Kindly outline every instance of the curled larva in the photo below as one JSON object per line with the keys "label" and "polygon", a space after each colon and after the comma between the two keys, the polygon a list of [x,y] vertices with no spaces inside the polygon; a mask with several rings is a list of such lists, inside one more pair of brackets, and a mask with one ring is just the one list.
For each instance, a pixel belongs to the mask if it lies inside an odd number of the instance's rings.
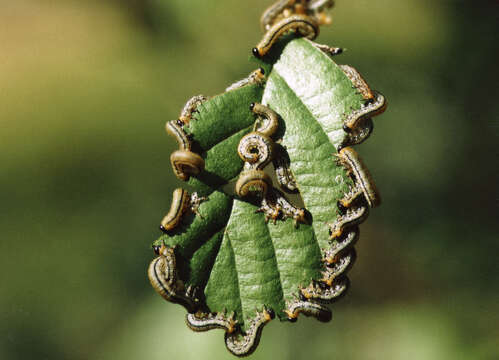
{"label": "curled larva", "polygon": [[355,188],[362,191],[367,202],[370,207],[377,207],[381,202],[380,196],[378,191],[369,171],[360,158],[357,152],[352,147],[346,147],[339,150],[338,157],[341,164],[347,168],[349,175],[352,175],[355,184]]}
{"label": "curled larva", "polygon": [[262,331],[264,326],[275,317],[273,310],[264,308],[262,312],[257,312],[256,317],[251,322],[246,334],[242,335],[237,332],[230,334],[226,332],[225,335],[225,341],[227,349],[233,354],[237,356],[246,356],[251,354],[255,350],[259,343]]}
{"label": "curled larva", "polygon": [[170,157],[171,164],[175,175],[180,179],[186,181],[190,178],[191,175],[197,175],[204,170],[205,162],[203,158],[199,155],[191,151],[177,150],[172,153]]}
{"label": "curled larva", "polygon": [[208,99],[203,95],[196,95],[187,101],[182,110],[179,117],[179,121],[184,124],[189,124],[190,121],[192,117],[193,112],[195,112],[198,106],[202,103]]}
{"label": "curled larva", "polygon": [[186,323],[189,328],[194,331],[198,332],[202,332],[214,329],[223,329],[228,333],[232,333],[236,330],[237,322],[234,318],[234,313],[232,313],[228,316],[224,313],[201,313],[190,313],[186,315]]}
{"label": "curled larva", "polygon": [[330,303],[335,301],[342,297],[347,292],[349,285],[349,281],[347,277],[342,277],[339,279],[337,279],[331,287],[325,287],[315,283],[313,283],[306,288],[302,288],[300,291],[300,297],[307,300],[313,300],[317,301],[321,303]]}
{"label": "curled larva", "polygon": [[368,214],[368,206],[361,206],[357,208],[349,208],[344,215],[340,215],[333,224],[328,224],[330,228],[330,239],[333,240],[341,236],[344,230],[347,226],[351,226],[356,225],[364,221]]}
{"label": "curled larva", "polygon": [[289,320],[291,321],[295,321],[300,313],[304,314],[306,316],[313,316],[318,320],[322,322],[328,322],[332,319],[332,314],[330,310],[326,307],[320,304],[313,302],[296,300],[290,304],[284,312],[286,313]]}
{"label": "curled larva", "polygon": [[367,119],[375,116],[379,115],[385,111],[387,104],[384,96],[380,93],[376,91],[373,91],[373,96],[372,100],[361,107],[360,109],[352,111],[348,116],[344,122],[343,128],[346,132],[350,132],[355,129]]}
{"label": "curled larva", "polygon": [[366,140],[371,134],[373,130],[374,126],[372,119],[369,117],[363,117],[356,122],[354,128],[349,128],[345,125],[342,125],[347,133],[341,145],[338,146],[338,151],[345,147],[359,144]]}
{"label": "curled larva", "polygon": [[171,302],[180,304],[186,308],[188,312],[192,312],[196,311],[197,303],[195,299],[190,297],[185,294],[185,287],[181,281],[177,279],[176,264],[176,258],[174,248],[163,245],[159,251],[160,255],[151,262],[148,269],[148,276],[151,284],[155,291],[166,300]]}
{"label": "curled larva", "polygon": [[[191,195],[185,190],[181,188],[178,188],[173,191],[172,203],[169,211],[162,220],[160,224],[160,228],[163,232],[168,233],[177,227],[180,223],[185,213],[189,210],[197,215],[201,216],[198,210],[199,206],[202,201],[207,200],[207,197],[201,197],[195,192]],[[159,254],[156,250],[155,248],[155,252]]]}
{"label": "curled larva", "polygon": [[259,68],[250,73],[248,77],[238,81],[234,83],[225,89],[225,92],[231,91],[242,87],[247,85],[258,84],[263,84],[265,81],[265,72],[263,68]]}
{"label": "curled larva", "polygon": [[275,150],[275,154],[272,160],[277,180],[280,186],[284,189],[290,192],[296,192],[298,189],[295,178],[290,167],[290,161],[289,156],[286,151],[282,146],[277,144],[274,148]]}
{"label": "curled larva", "polygon": [[282,36],[290,31],[294,31],[299,35],[307,38],[311,40],[315,39],[319,33],[319,27],[316,21],[311,17],[304,15],[292,15],[277,22],[267,31],[262,39],[252,51],[253,55],[258,58],[263,57],[277,41]]}
{"label": "curled larva", "polygon": [[[278,120],[279,118],[276,112],[266,106],[259,103],[250,103],[250,109],[254,114],[258,115],[258,120],[260,120],[261,125],[255,128],[255,131],[260,133],[268,137],[270,137],[277,131],[279,124]],[[261,119],[263,116],[263,120]]]}
{"label": "curled larva", "polygon": [[272,185],[272,180],[266,173],[261,170],[250,170],[246,171],[243,171],[237,181],[235,187],[235,192],[239,197],[243,197],[247,196],[251,193],[257,193],[264,197],[268,190]]}
{"label": "curled larva", "polygon": [[336,278],[345,273],[349,270],[355,261],[356,255],[354,248],[351,248],[348,253],[338,257],[334,259],[334,262],[325,267],[325,270],[321,272],[323,277],[319,281],[325,284],[330,287],[333,283]]}
{"label": "curled larva", "polygon": [[267,136],[258,132],[251,132],[243,137],[240,141],[238,147],[238,153],[240,157],[244,162],[249,163],[249,169],[262,169],[272,160],[273,146],[273,141]]}
{"label": "curled larva", "polygon": [[189,151],[191,150],[191,142],[188,136],[182,128],[182,127],[176,120],[172,120],[167,122],[165,127],[168,134],[174,137],[178,143],[179,144],[179,148],[180,150]]}

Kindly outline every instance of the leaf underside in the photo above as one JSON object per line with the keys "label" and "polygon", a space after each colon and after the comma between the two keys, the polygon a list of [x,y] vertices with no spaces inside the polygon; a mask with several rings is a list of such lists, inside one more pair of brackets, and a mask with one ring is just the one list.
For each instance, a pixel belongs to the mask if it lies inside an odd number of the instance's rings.
{"label": "leaf underside", "polygon": [[[352,83],[332,59],[306,39],[294,39],[285,45],[282,52],[273,64],[265,64],[268,76],[265,85],[250,85],[212,97],[199,106],[186,130],[193,138],[193,150],[201,154],[205,161],[205,170],[198,177],[189,179],[189,185],[199,193],[209,198],[200,205],[199,211],[202,217],[192,214],[185,217],[173,235],[163,235],[153,244],[177,245],[178,276],[184,283],[204,289],[206,305],[213,312],[232,311],[244,331],[256,312],[264,307],[272,308],[281,320],[287,319],[283,311],[298,294],[299,287],[309,285],[312,279],[318,279],[322,268],[321,251],[330,244],[327,222],[334,222],[338,215],[337,202],[348,190],[352,183],[345,170],[335,162],[333,155],[346,136],[342,128],[344,116],[362,105],[363,99]],[[222,187],[237,178],[244,164],[237,153],[237,146],[241,138],[252,129],[256,118],[249,108],[251,102],[260,102],[277,112],[281,118],[278,136],[274,140],[285,147],[289,155],[301,198],[312,219],[311,224],[301,224],[296,229],[291,219],[266,223],[263,214],[254,212],[258,208],[252,202],[223,193]]]}

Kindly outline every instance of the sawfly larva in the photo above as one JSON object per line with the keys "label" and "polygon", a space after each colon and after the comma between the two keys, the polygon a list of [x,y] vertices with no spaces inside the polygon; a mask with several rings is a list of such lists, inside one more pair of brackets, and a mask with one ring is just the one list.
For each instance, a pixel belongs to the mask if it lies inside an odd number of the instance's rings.
{"label": "sawfly larva", "polygon": [[337,256],[342,252],[355,244],[359,237],[359,226],[350,228],[348,232],[343,234],[342,236],[334,240],[329,248],[323,251],[324,256],[323,261],[327,264],[333,264],[337,260]]}
{"label": "sawfly larva", "polygon": [[201,313],[190,313],[186,315],[186,323],[189,328],[194,331],[198,332],[202,332],[214,329],[221,329],[225,330],[229,334],[235,331],[237,326],[237,322],[234,318],[234,313],[231,313],[229,317],[224,313]]}
{"label": "sawfly larva", "polygon": [[208,198],[198,196],[198,195],[195,191],[190,197],[188,192],[182,188],[178,188],[173,191],[172,203],[169,211],[161,221],[160,228],[163,232],[168,233],[177,227],[180,223],[184,214],[189,210],[197,215],[201,216],[198,210],[199,206],[201,202]]}
{"label": "sawfly larva", "polygon": [[249,163],[249,166],[245,169],[262,169],[272,160],[273,146],[273,141],[267,136],[258,132],[251,132],[243,137],[240,141],[238,147],[238,153],[240,157],[244,162]]}
{"label": "sawfly larva", "polygon": [[368,213],[368,207],[364,206],[361,206],[357,208],[349,208],[344,215],[340,215],[333,224],[328,224],[330,228],[330,240],[334,240],[342,235],[344,230],[347,226],[351,226],[356,225],[362,222],[367,217]]}
{"label": "sawfly larva", "polygon": [[259,343],[262,331],[264,326],[275,317],[273,310],[264,308],[263,312],[257,312],[255,318],[251,320],[251,322],[246,334],[242,335],[237,332],[230,334],[226,332],[225,335],[225,341],[227,349],[233,354],[237,356],[246,356],[251,354],[255,350]]}
{"label": "sawfly larva", "polygon": [[175,119],[167,122],[165,127],[168,134],[174,137],[178,143],[180,151],[181,150],[186,151],[190,151],[191,149],[191,142],[189,138],[189,137]]}
{"label": "sawfly larva", "polygon": [[160,255],[151,262],[148,269],[148,276],[151,284],[155,291],[166,300],[171,302],[180,304],[186,308],[188,312],[195,312],[198,305],[195,299],[190,297],[185,294],[185,287],[181,281],[177,279],[176,266],[176,257],[174,247],[169,247],[163,244],[159,251]]}
{"label": "sawfly larva", "polygon": [[199,155],[191,151],[181,150],[177,150],[172,153],[170,157],[171,164],[175,175],[181,180],[185,181],[189,180],[191,175],[197,175],[204,170],[205,162],[203,158]]}
{"label": "sawfly larva", "polygon": [[258,68],[258,69],[250,73],[248,77],[238,81],[234,83],[225,89],[225,92],[231,91],[242,87],[247,85],[258,84],[263,84],[265,81],[265,72],[263,68]]}
{"label": "sawfly larva", "polygon": [[375,184],[369,171],[360,158],[357,152],[352,147],[346,147],[339,150],[338,157],[341,164],[346,167],[348,174],[353,176],[353,178],[355,185],[354,193],[357,189],[361,190],[370,208],[378,206],[381,202],[380,196]]}
{"label": "sawfly larva", "polygon": [[262,39],[252,51],[253,55],[259,59],[269,52],[271,48],[281,36],[291,31],[295,31],[299,35],[307,38],[311,40],[315,39],[319,33],[319,27],[316,21],[311,17],[304,15],[292,15],[277,22],[267,31]]}
{"label": "sawfly larva", "polygon": [[292,302],[284,312],[286,313],[289,320],[293,322],[297,319],[300,312],[306,316],[313,316],[318,320],[322,322],[328,322],[332,319],[332,314],[330,310],[326,307],[320,304],[308,301],[301,301],[297,300]]}
{"label": "sawfly larva", "polygon": [[349,285],[349,281],[347,277],[342,277],[336,280],[332,287],[328,287],[324,288],[317,284],[312,284],[307,287],[300,290],[300,297],[305,299],[314,300],[323,303],[330,303],[335,301],[345,294],[348,289]]}
{"label": "sawfly larva", "polygon": [[248,170],[241,173],[236,183],[235,188],[235,192],[239,197],[243,197],[247,196],[251,193],[257,193],[264,197],[268,190],[268,188],[272,186],[272,180],[266,173],[261,170]]}
{"label": "sawfly larva", "polygon": [[355,129],[367,119],[382,114],[386,109],[387,104],[385,98],[382,94],[376,91],[373,91],[373,99],[369,102],[361,107],[360,109],[352,111],[347,117],[343,124],[343,128],[346,132],[350,132]]}
{"label": "sawfly larva", "polygon": [[206,101],[207,99],[208,98],[203,95],[196,95],[187,101],[182,110],[179,117],[179,121],[183,124],[189,124],[190,121],[192,117],[193,112],[195,112],[198,106],[202,103]]}
{"label": "sawfly larva", "polygon": [[[255,131],[260,133],[268,137],[270,137],[277,131],[279,124],[278,120],[279,118],[276,112],[266,106],[259,103],[250,103],[250,110],[259,117],[257,121],[264,123],[257,127],[255,123]],[[263,116],[263,121],[261,120]]]}
{"label": "sawfly larva", "polygon": [[349,65],[338,65],[344,73],[350,80],[355,88],[358,90],[365,100],[369,102],[374,99],[374,94],[365,80],[357,70],[353,67]]}

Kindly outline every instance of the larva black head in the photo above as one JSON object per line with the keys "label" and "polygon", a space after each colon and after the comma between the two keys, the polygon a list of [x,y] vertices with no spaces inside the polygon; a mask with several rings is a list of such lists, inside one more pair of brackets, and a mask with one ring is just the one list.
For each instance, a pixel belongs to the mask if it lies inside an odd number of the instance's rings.
{"label": "larva black head", "polygon": [[252,53],[255,57],[260,58],[261,58],[261,55],[258,49],[258,47],[257,49],[256,47],[252,49]]}
{"label": "larva black head", "polygon": [[160,225],[159,228],[162,232],[167,233],[169,232],[163,227],[165,226],[161,225]]}
{"label": "larva black head", "polygon": [[353,130],[350,128],[349,128],[345,123],[343,126],[343,130],[348,133],[349,133]]}
{"label": "larva black head", "polygon": [[255,104],[256,103],[251,103],[249,108],[250,108],[251,111],[253,111]]}
{"label": "larva black head", "polygon": [[160,255],[160,250],[161,246],[157,245],[153,245],[152,247],[154,252],[156,255]]}
{"label": "larva black head", "polygon": [[333,55],[338,55],[343,53],[343,48],[336,48],[334,52],[333,51]]}
{"label": "larva black head", "polygon": [[298,318],[296,317],[288,317],[288,321],[292,323],[293,323],[297,322]]}
{"label": "larva black head", "polygon": [[265,70],[264,69],[260,67],[259,70],[262,75],[265,75]]}
{"label": "larva black head", "polygon": [[341,202],[342,201],[337,201],[337,206],[340,213],[343,214],[345,213],[347,209]]}
{"label": "larva black head", "polygon": [[275,318],[275,313],[273,309],[267,308],[266,310],[272,320],[273,319]]}

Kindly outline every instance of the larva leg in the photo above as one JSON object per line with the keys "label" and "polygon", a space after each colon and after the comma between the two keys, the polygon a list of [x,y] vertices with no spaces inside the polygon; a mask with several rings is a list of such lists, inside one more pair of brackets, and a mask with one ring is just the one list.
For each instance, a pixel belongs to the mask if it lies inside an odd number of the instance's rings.
{"label": "larva leg", "polygon": [[359,236],[359,227],[353,227],[349,228],[348,232],[344,233],[341,237],[335,238],[332,242],[331,246],[327,249],[323,251],[324,255],[323,261],[327,264],[332,264],[336,261],[339,254],[347,249],[352,246],[358,240]]}
{"label": "larva leg", "polygon": [[290,321],[296,321],[300,312],[306,316],[313,316],[318,320],[322,322],[328,322],[332,319],[332,314],[330,310],[326,307],[320,304],[308,301],[303,301],[297,300],[292,302],[284,312],[286,313]]}
{"label": "larva leg", "polygon": [[197,194],[197,192],[195,192],[191,195],[190,202],[190,208],[191,212],[203,218],[201,214],[199,212],[199,207],[202,202],[207,200],[209,198],[205,197],[202,197]]}
{"label": "larva leg", "polygon": [[373,122],[371,118],[367,117],[368,118],[363,118],[357,121],[354,128],[348,128],[345,124],[343,129],[346,129],[347,135],[344,140],[342,144],[338,147],[338,151],[345,147],[359,144],[365,141],[371,134],[373,130],[374,126]]}
{"label": "larva leg", "polygon": [[303,15],[292,15],[277,22],[269,29],[262,39],[252,51],[253,55],[259,59],[268,53],[273,45],[278,41],[280,37],[289,32],[292,31],[296,32],[299,36],[305,37],[311,40],[315,39],[319,33],[319,26],[313,18]]}
{"label": "larva leg", "polygon": [[232,333],[236,330],[237,326],[237,322],[234,318],[234,313],[232,313],[228,316],[224,313],[215,313],[217,314],[209,313],[202,313],[198,312],[196,313],[190,313],[186,315],[186,323],[188,327],[192,330],[197,332],[201,332],[210,330],[215,329],[224,329],[228,334]]}
{"label": "larva leg", "polygon": [[356,188],[361,190],[370,208],[371,207],[375,207],[379,205],[381,201],[379,193],[370,173],[355,150],[350,147],[346,147],[339,150],[338,156],[341,164],[346,167],[348,171],[353,177]]}
{"label": "larva leg", "polygon": [[265,217],[265,222],[268,222],[271,218],[273,221],[275,225],[277,220],[282,214],[282,210],[279,204],[278,205],[274,196],[269,198],[268,194],[273,192],[271,190],[267,192],[267,196],[263,198],[260,208],[255,211],[256,213],[263,212]]}
{"label": "larva leg", "polygon": [[198,305],[196,300],[185,295],[185,290],[182,282],[177,279],[176,264],[176,256],[173,247],[169,247],[164,245],[159,249],[160,255],[151,262],[148,269],[148,276],[151,284],[157,293],[162,296],[165,300],[182,305],[186,308],[188,312],[195,312]]}
{"label": "larva leg", "polygon": [[374,94],[365,80],[355,68],[351,66],[347,65],[339,65],[339,66],[345,74],[350,80],[355,88],[356,88],[366,101],[371,102],[374,98]]}
{"label": "larva leg", "polygon": [[255,114],[259,116],[257,122],[264,123],[257,127],[255,125],[255,131],[260,133],[268,137],[270,137],[277,131],[279,124],[278,120],[279,118],[276,112],[266,106],[259,103],[250,103],[250,110]]}
{"label": "larva leg", "polygon": [[250,73],[248,77],[238,81],[232,84],[228,87],[225,90],[225,92],[231,91],[242,87],[247,85],[258,84],[263,84],[265,81],[265,72],[263,68],[258,68],[258,69]]}
{"label": "larva leg", "polygon": [[189,124],[190,121],[192,117],[192,115],[200,104],[207,100],[207,99],[208,98],[203,95],[196,95],[187,101],[182,110],[179,117],[179,121],[183,124]]}
{"label": "larva leg", "polygon": [[259,343],[262,331],[264,326],[276,316],[273,311],[269,309],[265,309],[261,312],[257,312],[256,317],[252,321],[248,330],[245,335],[241,335],[238,333],[234,333],[230,334],[226,332],[225,337],[226,348],[233,354],[237,356],[246,356],[251,354],[255,350]]}
{"label": "larva leg", "polygon": [[197,175],[204,170],[205,163],[203,158],[199,155],[193,152],[189,151],[181,150],[177,150],[171,154],[170,159],[172,167],[176,176],[180,179],[186,181],[190,178],[191,175]]}
{"label": "larva leg", "polygon": [[356,255],[355,251],[352,247],[348,253],[338,257],[334,258],[332,263],[327,265],[322,273],[323,278],[319,281],[325,284],[329,287],[331,287],[334,280],[344,273],[346,273],[351,267],[355,261]]}

